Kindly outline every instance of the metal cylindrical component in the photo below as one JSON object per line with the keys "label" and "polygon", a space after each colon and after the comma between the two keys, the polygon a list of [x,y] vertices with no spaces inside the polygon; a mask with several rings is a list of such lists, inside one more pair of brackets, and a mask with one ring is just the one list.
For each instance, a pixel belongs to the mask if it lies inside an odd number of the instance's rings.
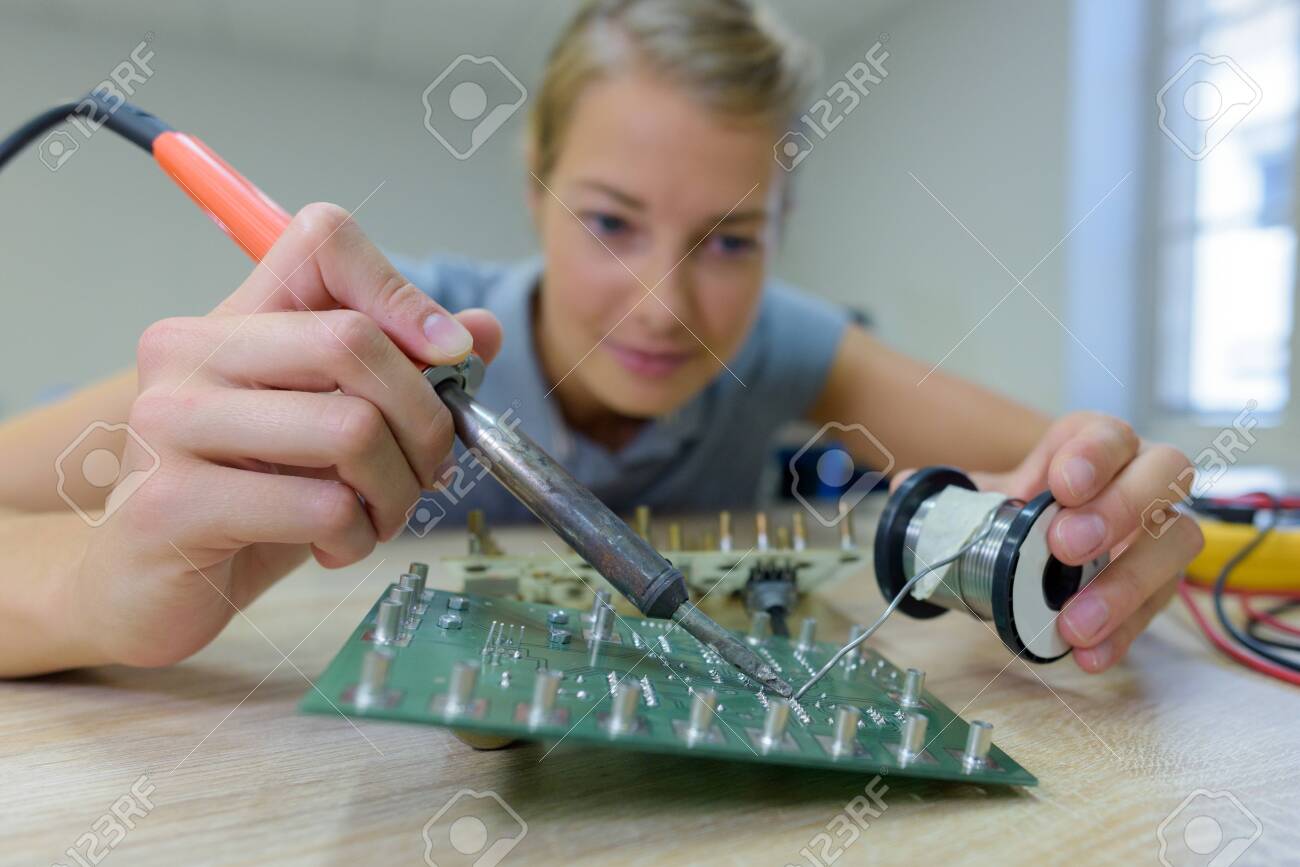
{"label": "metal cylindrical component", "polygon": [[778,526],[776,530],[776,548],[788,551],[791,547],[791,539],[789,529],[783,526]]}
{"label": "metal cylindrical component", "polygon": [[558,626],[563,626],[569,622],[569,617],[567,612],[561,609],[556,609],[549,612],[547,617],[548,623]]}
{"label": "metal cylindrical component", "polygon": [[806,527],[803,513],[800,511],[795,511],[792,516],[793,549],[796,551],[802,551],[806,549],[807,545]]}
{"label": "metal cylindrical component", "polygon": [[839,515],[840,543],[841,549],[848,550],[856,547],[852,515],[852,510],[842,498],[838,505]]}
{"label": "metal cylindrical component", "polygon": [[563,677],[561,672],[553,670],[546,670],[537,672],[534,682],[532,699],[529,711],[529,720],[531,725],[540,725],[549,722],[554,712],[559,688]]}
{"label": "metal cylindrical component", "polygon": [[381,601],[377,608],[373,638],[376,643],[391,643],[396,641],[400,635],[401,627],[402,607],[399,602],[389,601]]}
{"label": "metal cylindrical component", "polygon": [[[733,544],[731,524],[731,512],[723,510],[719,514],[719,537],[718,550],[725,552],[729,552],[733,550]],[[712,547],[707,544],[706,547]]]}
{"label": "metal cylindrical component", "polygon": [[861,716],[861,710],[855,706],[847,705],[840,705],[836,711],[832,744],[833,751],[838,755],[853,755],[856,750],[858,724]]}
{"label": "metal cylindrical component", "polygon": [[762,741],[765,745],[772,746],[780,743],[783,739],[788,722],[790,710],[790,701],[778,698],[770,701],[765,715],[762,733]]}
{"label": "metal cylindrical component", "polygon": [[391,662],[393,658],[390,651],[376,649],[367,652],[363,658],[359,680],[355,693],[357,703],[364,704],[379,700],[384,694],[387,684]]}
{"label": "metal cylindrical component", "polygon": [[669,617],[688,599],[685,581],[681,574],[644,539],[627,531],[626,525],[593,494],[516,427],[504,422],[476,401],[456,383],[448,379],[435,386],[438,394],[451,413],[458,437],[466,447],[476,449],[480,460],[497,480],[648,617]]}
{"label": "metal cylindrical component", "polygon": [[771,616],[769,612],[765,611],[755,611],[752,615],[748,638],[751,643],[761,643],[767,640],[771,634]]}
{"label": "metal cylindrical component", "polygon": [[470,706],[480,669],[479,663],[472,661],[459,661],[454,664],[450,675],[447,698],[445,707],[448,712],[457,712]]}
{"label": "metal cylindrical component", "polygon": [[976,769],[985,765],[991,748],[993,727],[990,723],[979,720],[975,720],[970,723],[964,751],[962,757],[963,766],[968,769]]}
{"label": "metal cylindrical component", "polygon": [[404,627],[411,614],[414,596],[413,591],[408,587],[397,586],[390,589],[389,595],[389,599],[402,605],[402,609],[401,622]]}
{"label": "metal cylindrical component", "polygon": [[651,541],[651,511],[648,505],[638,505],[635,509],[635,528],[638,535],[643,539],[647,541]]}
{"label": "metal cylindrical component", "polygon": [[404,573],[399,578],[399,586],[411,589],[413,594],[413,605],[420,605],[422,602],[425,583],[424,579],[417,574],[413,573]]}
{"label": "metal cylindrical component", "polygon": [[667,549],[670,551],[680,551],[684,550],[683,544],[681,523],[671,522],[668,528],[668,536]]}
{"label": "metal cylindrical component", "polygon": [[612,599],[612,594],[607,590],[600,590],[596,592],[591,609],[588,616],[593,621],[596,619],[601,609],[609,607]]}
{"label": "metal cylindrical component", "polygon": [[807,651],[811,649],[815,646],[817,622],[815,618],[805,618],[802,623],[798,640],[797,648],[802,651]]}
{"label": "metal cylindrical component", "polygon": [[914,668],[909,668],[906,672],[904,685],[900,700],[900,704],[911,707],[920,705],[924,689],[925,675],[924,671]]}
{"label": "metal cylindrical component", "polygon": [[713,690],[695,690],[690,710],[688,729],[691,735],[697,737],[707,734],[711,729],[716,711],[717,695]]}
{"label": "metal cylindrical component", "polygon": [[603,641],[611,638],[613,634],[614,611],[610,605],[604,604],[597,608],[592,628],[592,638]]}
{"label": "metal cylindrical component", "polygon": [[611,712],[608,721],[610,733],[621,733],[635,730],[637,721],[637,712],[641,691],[639,684],[621,683],[614,689]]}
{"label": "metal cylindrical component", "polygon": [[414,574],[427,581],[429,570],[428,564],[423,562],[413,561],[409,564],[408,573]]}
{"label": "metal cylindrical component", "polygon": [[907,715],[901,734],[900,758],[910,759],[918,755],[924,750],[926,733],[928,726],[928,719],[924,714],[913,712]]}
{"label": "metal cylindrical component", "polygon": [[760,551],[766,551],[770,548],[768,533],[768,522],[766,513],[762,512],[758,512],[755,517],[756,535],[756,548]]}

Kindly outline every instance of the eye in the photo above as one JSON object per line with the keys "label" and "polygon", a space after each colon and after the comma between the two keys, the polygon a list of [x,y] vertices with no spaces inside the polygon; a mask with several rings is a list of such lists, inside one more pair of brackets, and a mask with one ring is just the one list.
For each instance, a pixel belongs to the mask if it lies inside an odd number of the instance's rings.
{"label": "eye", "polygon": [[629,222],[618,216],[609,213],[599,212],[592,212],[585,215],[586,223],[599,235],[616,235],[627,230],[629,226]]}
{"label": "eye", "polygon": [[728,255],[739,255],[749,252],[757,247],[757,241],[750,237],[731,234],[720,234],[714,236],[713,243],[719,252]]}

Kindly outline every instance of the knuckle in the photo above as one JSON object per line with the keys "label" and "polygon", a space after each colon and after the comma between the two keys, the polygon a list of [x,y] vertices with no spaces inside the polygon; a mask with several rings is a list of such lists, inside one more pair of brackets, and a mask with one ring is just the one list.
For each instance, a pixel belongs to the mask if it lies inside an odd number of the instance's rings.
{"label": "knuckle", "polygon": [[359,359],[363,360],[376,358],[382,352],[382,345],[386,338],[375,321],[366,314],[351,310],[333,311],[325,327],[337,338],[330,341],[339,355],[349,360]]}
{"label": "knuckle", "polygon": [[1123,617],[1137,610],[1145,600],[1146,594],[1143,590],[1141,576],[1132,567],[1122,563],[1118,563],[1110,568],[1115,573],[1109,583],[1108,590],[1111,600],[1111,606],[1114,613]]}
{"label": "knuckle", "polygon": [[333,428],[336,434],[336,439],[343,454],[351,458],[360,458],[374,453],[387,430],[387,424],[381,412],[371,403],[363,399],[347,400]]}
{"label": "knuckle", "polygon": [[341,483],[329,483],[323,487],[314,499],[315,515],[315,523],[324,537],[335,538],[346,536],[354,525],[360,512],[360,505],[353,491],[347,486]]}
{"label": "knuckle", "polygon": [[156,370],[165,365],[174,354],[189,326],[184,317],[174,317],[155,321],[145,328],[137,343],[136,360],[139,368],[149,371]]}
{"label": "knuckle", "polygon": [[305,235],[322,241],[336,233],[344,226],[351,222],[352,217],[346,209],[336,204],[327,202],[314,202],[301,208],[294,219]]}
{"label": "knuckle", "polygon": [[147,440],[150,434],[158,434],[172,429],[178,416],[178,399],[172,396],[164,389],[150,387],[140,391],[132,405],[127,420],[131,428]]}
{"label": "knuckle", "polygon": [[1191,468],[1192,464],[1187,455],[1175,447],[1167,444],[1160,443],[1152,446],[1149,451],[1152,460],[1158,462],[1160,466],[1167,468],[1172,476],[1180,474],[1185,470]]}

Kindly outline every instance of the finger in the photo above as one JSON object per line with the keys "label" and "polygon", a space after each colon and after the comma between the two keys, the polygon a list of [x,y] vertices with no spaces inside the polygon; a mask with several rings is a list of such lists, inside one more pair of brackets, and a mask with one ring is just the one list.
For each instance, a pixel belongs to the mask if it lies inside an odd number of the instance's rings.
{"label": "finger", "polygon": [[456,318],[472,333],[474,351],[486,363],[490,363],[496,356],[499,351],[503,337],[502,327],[493,313],[481,308],[471,308],[456,313]]}
{"label": "finger", "polygon": [[335,468],[338,478],[363,496],[365,508],[380,539],[389,540],[404,527],[408,508],[420,497],[421,487],[381,412],[366,399],[342,394],[324,394],[286,391],[217,388],[201,391],[187,398],[185,412],[170,412],[171,442],[203,458],[223,462],[246,459],[303,468]]}
{"label": "finger", "polygon": [[1077,665],[1083,670],[1090,673],[1099,673],[1109,668],[1123,659],[1132,643],[1140,633],[1144,631],[1154,617],[1166,606],[1176,589],[1176,583],[1170,582],[1162,587],[1104,641],[1090,648],[1077,648],[1072,652]]}
{"label": "finger", "polygon": [[1056,500],[1065,507],[1079,506],[1085,503],[1102,490],[1137,456],[1141,442],[1131,426],[1117,418],[1103,417],[1091,421],[1060,446],[1052,457],[1047,475],[1048,484]]}
{"label": "finger", "polygon": [[355,492],[344,483],[287,475],[274,475],[220,466],[168,453],[160,469],[122,505],[120,514],[135,523],[141,533],[151,537],[161,534],[182,550],[236,550],[255,543],[310,544],[314,553],[336,566],[356,562],[371,553],[377,541],[375,531]]}
{"label": "finger", "polygon": [[[409,357],[431,365],[459,362],[471,351],[475,335],[449,312],[409,282],[368,238],[344,208],[320,202],[303,208],[247,280],[216,309],[224,314],[346,307],[369,315]],[[500,330],[481,318],[473,319],[486,343]]]}
{"label": "finger", "polygon": [[1200,529],[1190,517],[1180,516],[1158,540],[1138,532],[1131,544],[1100,572],[1089,585],[1067,601],[1058,620],[1058,630],[1063,638],[1075,647],[1094,647],[1105,641],[1140,609],[1146,601],[1167,585],[1172,584],[1184,566],[1199,550],[1203,541]]}
{"label": "finger", "polygon": [[1171,446],[1145,446],[1134,459],[1098,494],[1080,507],[1063,509],[1054,519],[1049,532],[1049,542],[1052,553],[1063,562],[1071,565],[1085,562],[1114,547],[1140,525],[1142,513],[1156,499],[1168,496],[1170,483],[1178,478],[1190,465],[1186,456]]}
{"label": "finger", "polygon": [[912,475],[917,471],[915,468],[898,471],[891,479],[889,489],[891,493],[900,486]]}
{"label": "finger", "polygon": [[[142,340],[138,360],[143,384],[163,380],[165,394],[177,390],[165,381],[184,376],[180,384],[196,382],[189,371],[200,367],[204,377],[236,386],[318,392],[338,391],[368,400],[379,409],[421,485],[431,486],[437,466],[452,447],[454,432],[449,412],[417,369],[367,315],[349,310],[265,313],[247,317],[205,317],[165,320],[150,326]],[[167,369],[159,375],[153,369],[160,365]]]}

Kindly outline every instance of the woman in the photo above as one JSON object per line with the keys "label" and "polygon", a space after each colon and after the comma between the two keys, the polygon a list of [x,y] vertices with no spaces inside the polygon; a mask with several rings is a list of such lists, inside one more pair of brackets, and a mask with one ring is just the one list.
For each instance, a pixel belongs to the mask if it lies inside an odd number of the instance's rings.
{"label": "woman", "polygon": [[[541,244],[540,260],[507,269],[441,259],[407,268],[408,283],[337,206],[306,207],[249,280],[207,316],[157,322],[140,339],[137,372],[0,429],[6,471],[0,496],[15,512],[0,523],[9,592],[0,594],[0,673],[13,675],[110,662],[156,666],[181,660],[209,642],[240,607],[311,554],[326,567],[346,567],[401,531],[411,504],[443,475],[453,440],[449,417],[412,364],[449,363],[474,350],[493,363],[480,397],[496,410],[512,409],[522,426],[617,509],[640,501],[678,507],[711,506],[749,497],[777,426],[793,419],[863,425],[885,444],[900,467],[946,462],[981,472],[981,486],[1024,498],[1049,487],[1064,507],[1048,532],[1052,551],[1067,564],[1123,548],[1112,566],[1068,607],[1059,626],[1081,668],[1095,673],[1113,665],[1172,593],[1176,576],[1202,545],[1193,521],[1178,521],[1158,540],[1140,531],[1139,513],[1189,465],[1172,447],[1146,445],[1120,420],[1089,414],[1050,419],[888,349],[834,308],[766,279],[766,263],[790,209],[789,177],[773,159],[773,144],[804,105],[805,54],[740,0],[595,0],[586,4],[553,49],[529,124],[530,202]],[[156,465],[156,471],[120,502],[82,485],[71,497],[101,501],[112,517],[93,529],[61,508],[46,470],[59,450],[93,419],[128,419],[135,434],[121,446],[122,473]],[[513,507],[492,483],[473,493],[498,513]],[[845,443],[866,463],[865,440]]]}

